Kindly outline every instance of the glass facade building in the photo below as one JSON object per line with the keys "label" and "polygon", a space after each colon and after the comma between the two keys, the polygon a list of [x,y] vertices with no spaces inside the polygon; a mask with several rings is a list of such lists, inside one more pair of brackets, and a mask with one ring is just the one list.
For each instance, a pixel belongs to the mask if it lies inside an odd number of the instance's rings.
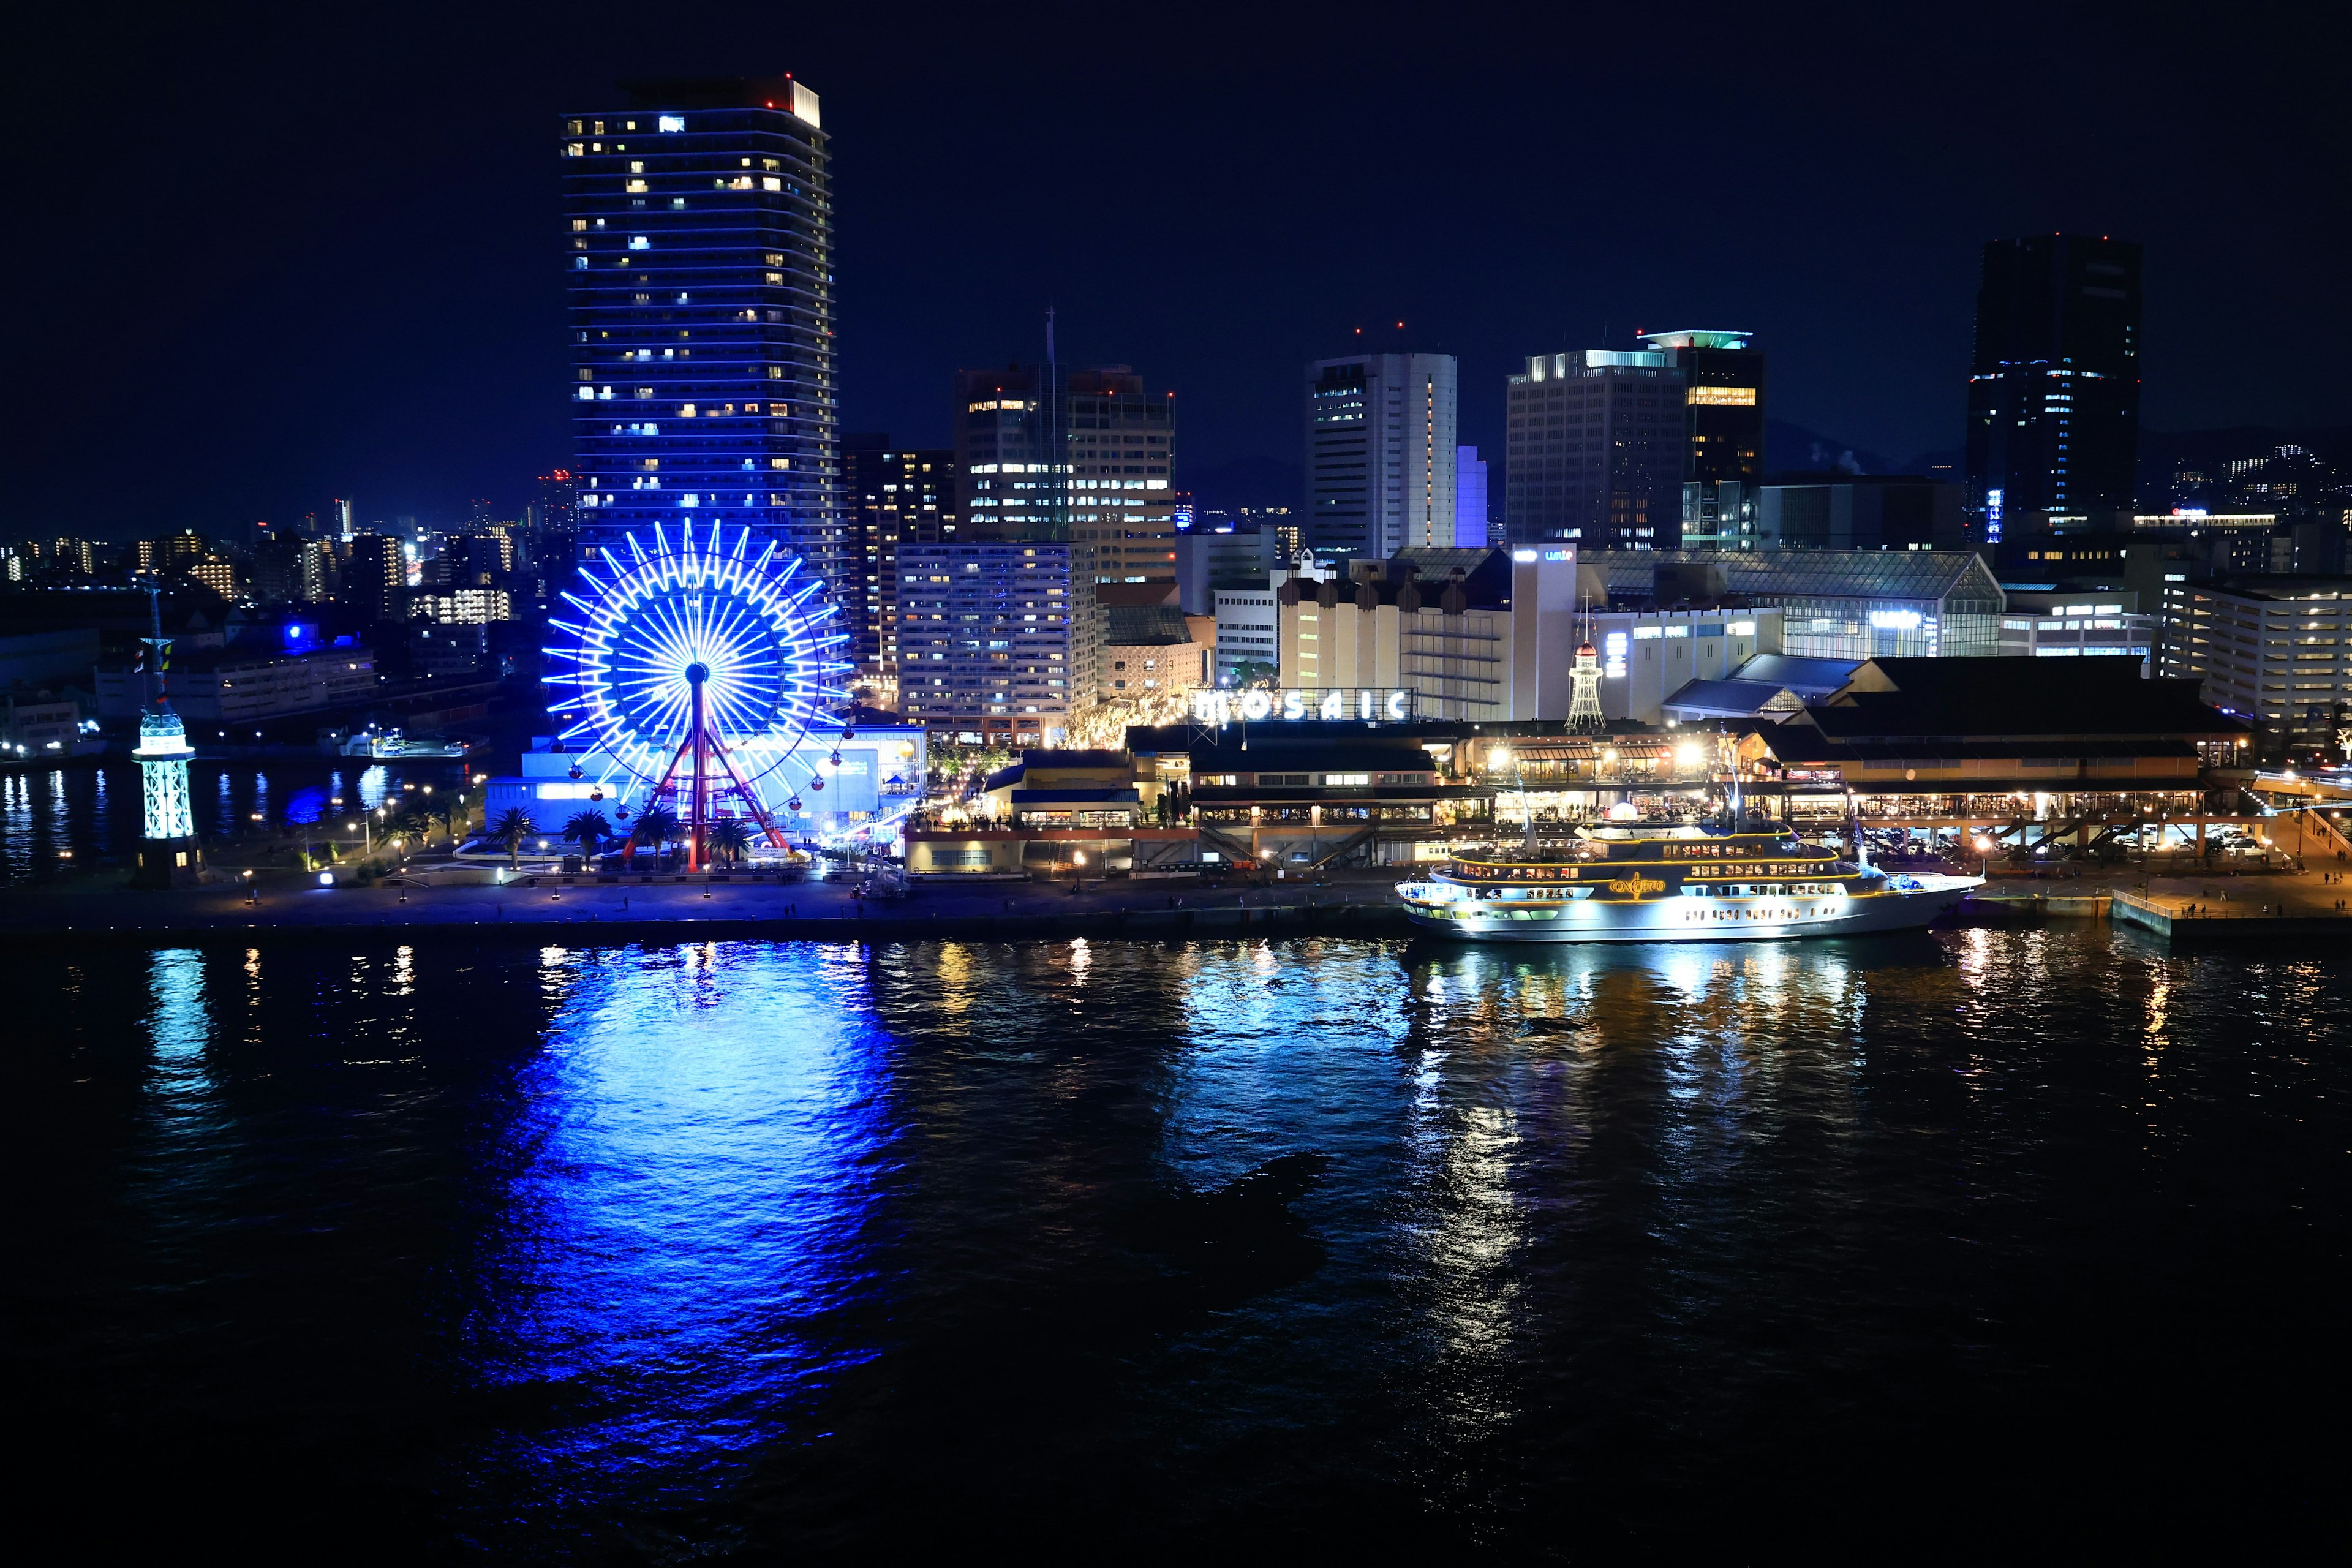
{"label": "glass facade building", "polygon": [[1705,597],[1781,611],[1781,651],[1790,656],[1850,660],[1895,657],[1992,656],[2000,652],[2000,623],[2006,602],[2002,589],[1979,554],[1967,551],[1832,551],[1683,550],[1667,552],[1580,552],[1580,563],[1599,573],[1612,608]]}
{"label": "glass facade building", "polygon": [[2099,237],[2052,235],[1986,244],[1976,310],[1967,435],[1967,501],[1986,542],[1998,542],[2005,532],[2040,531],[2133,508],[2137,474],[2140,382],[2137,355],[2141,312],[2141,247]]}
{"label": "glass facade building", "polygon": [[861,565],[843,514],[835,402],[832,230],[827,149],[815,93],[790,79],[624,82],[637,108],[564,116],[560,123],[572,350],[579,539],[583,558],[653,524],[751,525],[756,540],[773,541],[829,584],[851,580]]}

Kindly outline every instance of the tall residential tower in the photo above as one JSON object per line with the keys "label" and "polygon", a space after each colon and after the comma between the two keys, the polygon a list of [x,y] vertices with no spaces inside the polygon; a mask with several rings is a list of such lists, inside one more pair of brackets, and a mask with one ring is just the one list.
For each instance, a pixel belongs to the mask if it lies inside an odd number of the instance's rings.
{"label": "tall residential tower", "polygon": [[776,542],[827,583],[848,580],[862,568],[842,515],[835,405],[832,230],[827,149],[815,93],[788,77],[772,79],[656,80],[621,84],[635,108],[565,116],[560,125],[567,233],[579,533],[583,556],[649,525],[751,525],[755,539]]}

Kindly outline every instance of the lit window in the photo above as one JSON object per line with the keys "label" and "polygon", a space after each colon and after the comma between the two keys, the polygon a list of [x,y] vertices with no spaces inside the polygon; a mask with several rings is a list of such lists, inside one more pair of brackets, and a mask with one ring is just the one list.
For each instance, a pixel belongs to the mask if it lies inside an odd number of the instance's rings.
{"label": "lit window", "polygon": [[684,117],[679,115],[663,115],[657,119],[657,131],[661,132],[683,132],[686,128]]}

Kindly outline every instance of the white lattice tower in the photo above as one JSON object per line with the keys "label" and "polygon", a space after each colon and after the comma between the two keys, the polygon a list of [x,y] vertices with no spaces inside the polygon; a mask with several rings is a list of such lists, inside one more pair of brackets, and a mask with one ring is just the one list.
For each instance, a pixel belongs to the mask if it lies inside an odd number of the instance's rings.
{"label": "white lattice tower", "polygon": [[1588,640],[1579,646],[1570,673],[1571,702],[1567,725],[1570,732],[1597,733],[1605,731],[1606,722],[1602,713],[1600,695],[1602,674],[1596,648]]}

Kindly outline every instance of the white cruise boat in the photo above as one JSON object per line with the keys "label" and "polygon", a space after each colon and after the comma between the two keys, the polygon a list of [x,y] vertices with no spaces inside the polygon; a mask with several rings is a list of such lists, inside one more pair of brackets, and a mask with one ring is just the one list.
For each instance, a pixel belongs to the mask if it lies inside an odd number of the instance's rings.
{"label": "white cruise boat", "polygon": [[1744,827],[1638,824],[1584,828],[1568,849],[1501,848],[1457,855],[1421,879],[1398,885],[1407,916],[1423,930],[1477,942],[1517,942],[1751,941],[1849,935],[1920,929],[1950,910],[1984,880],[1972,876],[1892,874],[1837,858],[1836,852],[1805,844],[1785,826],[1751,822]]}

